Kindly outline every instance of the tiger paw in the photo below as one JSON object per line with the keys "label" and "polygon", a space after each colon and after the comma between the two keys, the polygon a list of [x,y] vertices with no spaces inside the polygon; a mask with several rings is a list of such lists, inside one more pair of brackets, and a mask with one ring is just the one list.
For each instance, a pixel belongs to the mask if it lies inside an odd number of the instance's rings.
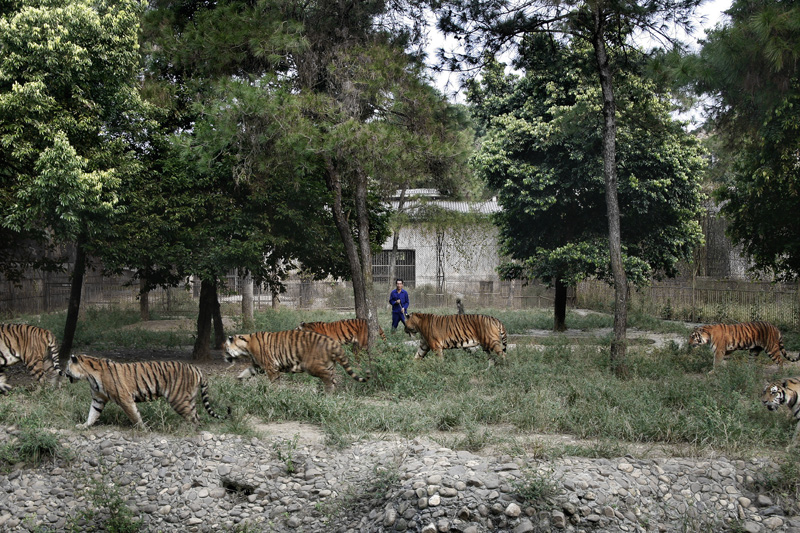
{"label": "tiger paw", "polygon": [[78,429],[83,430],[88,429],[89,425],[85,423],[80,423],[75,426],[77,430]]}
{"label": "tiger paw", "polygon": [[0,394],[6,394],[10,391],[12,387],[11,386],[4,383],[2,384],[0,384]]}

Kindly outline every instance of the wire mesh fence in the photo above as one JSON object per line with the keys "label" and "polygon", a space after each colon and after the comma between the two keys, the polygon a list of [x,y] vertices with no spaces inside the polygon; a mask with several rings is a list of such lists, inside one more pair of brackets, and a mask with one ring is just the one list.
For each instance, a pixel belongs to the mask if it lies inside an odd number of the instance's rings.
{"label": "wire mesh fence", "polygon": [[[797,285],[715,279],[706,277],[659,281],[631,292],[630,309],[663,318],[699,322],[736,322],[754,320],[765,320],[794,329],[800,329],[800,296]],[[411,300],[411,310],[429,308],[451,308],[454,313],[459,298],[468,312],[486,308],[521,309],[548,308],[553,305],[554,291],[545,284],[481,279],[448,281],[440,285],[421,284],[408,288]],[[39,273],[19,283],[0,281],[0,316],[6,317],[62,311],[66,309],[70,290],[69,276],[65,273]],[[259,310],[275,307],[299,309],[329,309],[346,311],[354,309],[352,286],[348,281],[319,281],[294,278],[285,282],[285,290],[275,298],[267,288],[254,286],[254,309]],[[90,272],[86,276],[82,294],[82,306],[138,306],[139,288],[131,273],[108,277],[99,272]],[[150,310],[165,315],[190,315],[196,312],[199,295],[199,284],[190,279],[180,287],[152,290],[148,296]],[[581,283],[569,293],[568,304],[572,306],[609,311],[613,310],[613,289],[607,284],[593,279]],[[232,273],[224,279],[220,289],[220,299],[233,313],[241,301],[242,280]],[[385,283],[375,284],[375,296],[379,306],[389,307],[388,297],[392,287]]]}
{"label": "wire mesh fence", "polygon": [[[741,322],[755,320],[765,320],[781,326],[796,329],[800,328],[800,296],[797,285],[774,283],[763,281],[723,280],[704,277],[698,277],[693,279],[656,281],[649,286],[631,292],[630,309],[663,318],[707,323],[714,322]],[[576,305],[589,308],[612,310],[614,298],[613,288],[602,282],[592,280],[581,283],[577,288]]]}

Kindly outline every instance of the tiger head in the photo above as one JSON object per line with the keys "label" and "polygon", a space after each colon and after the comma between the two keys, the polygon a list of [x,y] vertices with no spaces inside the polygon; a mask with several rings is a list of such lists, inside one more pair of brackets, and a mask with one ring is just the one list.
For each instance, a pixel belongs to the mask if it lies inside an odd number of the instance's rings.
{"label": "tiger head", "polygon": [[72,354],[66,368],[63,373],[68,377],[71,383],[87,378],[90,376],[95,375],[96,371],[94,364],[97,360],[86,355],[78,355]]}
{"label": "tiger head", "polygon": [[241,357],[252,358],[252,353],[249,347],[251,335],[241,335],[229,336],[223,348],[225,361],[233,365],[237,358]]}
{"label": "tiger head", "polygon": [[419,333],[421,318],[418,313],[412,313],[407,315],[406,319],[404,323],[405,332],[410,336],[414,334]]}
{"label": "tiger head", "polygon": [[710,341],[711,337],[705,326],[701,326],[694,329],[690,336],[689,343],[690,346],[697,346],[701,345],[706,344]]}
{"label": "tiger head", "polygon": [[786,403],[786,381],[776,381],[768,384],[765,388],[761,396],[761,400],[768,410],[773,411],[779,408],[780,405]]}

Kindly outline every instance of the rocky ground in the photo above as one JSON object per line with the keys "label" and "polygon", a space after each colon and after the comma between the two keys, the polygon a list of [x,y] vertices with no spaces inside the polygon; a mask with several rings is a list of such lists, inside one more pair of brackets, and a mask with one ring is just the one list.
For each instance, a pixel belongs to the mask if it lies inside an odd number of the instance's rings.
{"label": "rocky ground", "polygon": [[[68,456],[35,468],[18,467],[0,477],[0,531],[61,531],[71,527],[77,531],[101,525],[116,494],[143,523],[143,531],[306,531],[357,532],[387,531],[459,532],[506,531],[517,533],[536,531],[745,531],[749,532],[800,531],[800,518],[790,517],[766,495],[754,493],[754,481],[774,467],[768,460],[689,459],[683,458],[634,459],[630,457],[611,459],[563,458],[545,461],[504,456],[489,457],[444,448],[426,439],[361,442],[340,451],[314,439],[250,438],[201,432],[188,438],[105,428],[85,432],[59,431],[58,436]],[[15,427],[0,427],[0,444],[15,437]],[[94,509],[95,515],[88,523],[80,512]]]}

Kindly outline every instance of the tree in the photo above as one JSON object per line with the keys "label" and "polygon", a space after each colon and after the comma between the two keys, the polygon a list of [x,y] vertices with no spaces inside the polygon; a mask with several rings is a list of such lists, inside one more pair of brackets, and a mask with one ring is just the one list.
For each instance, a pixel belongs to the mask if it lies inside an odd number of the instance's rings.
{"label": "tree", "polygon": [[[505,277],[549,280],[555,285],[554,330],[565,330],[566,288],[589,276],[609,280],[611,275],[604,228],[597,223],[605,211],[601,145],[602,99],[590,69],[592,49],[578,40],[567,45],[542,35],[528,36],[516,66],[524,70],[523,77],[503,74],[504,64],[494,63],[484,70],[481,81],[473,83],[468,94],[486,134],[474,161],[477,173],[496,189],[503,210],[496,215],[504,251],[515,261],[500,268]],[[704,165],[698,141],[671,118],[669,96],[631,69],[616,69],[614,82],[618,97],[617,136],[623,260],[628,280],[641,285],[654,277],[675,275],[680,260],[690,260],[693,248],[702,241],[698,220],[701,205],[700,182]],[[640,57],[640,69],[646,65],[642,53],[629,49],[627,61]]]}
{"label": "tree", "polygon": [[614,337],[611,347],[611,358],[618,371],[624,372],[626,341],[628,282],[623,263],[620,212],[618,197],[616,101],[612,64],[621,64],[609,55],[609,46],[625,51],[628,37],[635,31],[645,32],[669,40],[665,27],[667,22],[689,29],[691,13],[701,0],[652,0],[644,2],[596,0],[568,2],[517,0],[452,0],[446,3],[439,20],[439,27],[445,32],[459,37],[465,48],[464,54],[450,56],[450,67],[458,68],[460,63],[473,66],[510,44],[518,45],[521,38],[536,33],[545,33],[555,37],[568,36],[591,45],[593,52],[593,65],[602,94],[602,154],[610,261],[615,292]]}
{"label": "tree", "polygon": [[88,254],[99,246],[117,211],[116,190],[127,174],[136,172],[129,151],[129,133],[136,130],[140,106],[136,86],[139,62],[137,35],[142,4],[129,0],[116,2],[75,0],[55,2],[21,2],[7,6],[0,16],[0,141],[0,158],[3,162],[3,176],[13,176],[13,184],[6,192],[11,208],[1,224],[17,233],[49,234],[56,243],[75,243],[76,252],[70,299],[61,352],[65,356],[69,355],[78,318],[81,288]]}
{"label": "tree", "polygon": [[753,261],[755,270],[772,272],[779,278],[791,279],[800,275],[800,226],[792,215],[800,208],[800,175],[797,164],[797,155],[800,148],[800,128],[796,119],[800,96],[800,82],[798,62],[800,58],[800,7],[791,2],[736,0],[727,13],[731,19],[709,33],[699,53],[690,56],[679,63],[682,73],[697,93],[711,96],[709,131],[717,137],[722,159],[731,161],[716,193],[722,207],[721,213],[729,220],[728,234]]}

